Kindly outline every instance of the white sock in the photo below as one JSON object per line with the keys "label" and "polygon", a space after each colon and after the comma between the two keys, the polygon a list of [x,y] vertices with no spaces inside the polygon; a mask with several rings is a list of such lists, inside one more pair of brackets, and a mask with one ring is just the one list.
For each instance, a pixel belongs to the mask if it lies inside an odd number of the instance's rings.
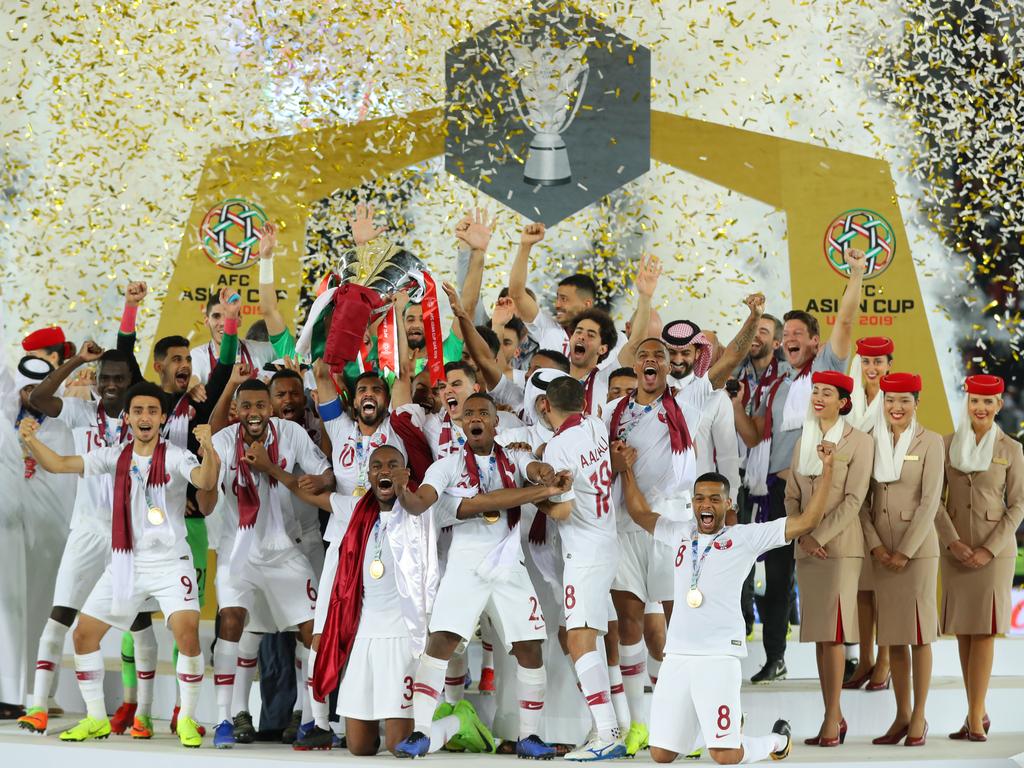
{"label": "white sock", "polygon": [[858,646],[851,644],[846,644],[844,647],[844,654],[847,661],[858,658],[858,652],[859,654]]}
{"label": "white sock", "polygon": [[599,738],[607,740],[619,739],[621,735],[618,726],[614,709],[611,703],[610,687],[607,666],[601,655],[596,651],[591,651],[580,657],[575,663],[575,667],[582,691],[594,720]]}
{"label": "white sock", "polygon": [[430,746],[427,753],[432,753],[442,748],[460,729],[460,724],[458,718],[452,714],[437,721],[432,722],[428,731],[426,731],[430,738]]}
{"label": "white sock", "polygon": [[238,656],[238,643],[218,638],[214,648],[214,681],[218,723],[231,720],[231,709],[232,697],[236,676],[236,668]]}
{"label": "white sock", "polygon": [[652,687],[656,686],[663,660],[659,660],[649,655],[647,661],[647,673],[651,683]]}
{"label": "white sock", "polygon": [[463,699],[465,692],[465,678],[468,667],[468,656],[467,652],[457,653],[447,664],[444,682],[445,699],[450,703],[454,704]]}
{"label": "white sock", "polygon": [[630,711],[624,689],[620,667],[617,665],[608,665],[608,671],[610,688],[610,692],[612,703],[620,729],[624,731],[628,731],[630,727],[631,723]]}
{"label": "white sock", "polygon": [[425,734],[429,734],[434,713],[441,696],[441,688],[443,683],[448,662],[423,653],[420,657],[416,672],[413,688],[413,702],[414,730]]}
{"label": "white sock", "polygon": [[204,672],[204,660],[201,652],[195,656],[185,656],[179,649],[179,653],[176,668],[181,705],[179,718],[195,719],[195,712],[201,689]]}
{"label": "white sock", "polygon": [[740,763],[745,764],[757,762],[768,758],[771,753],[786,748],[786,737],[779,734],[770,734],[758,737],[745,735],[741,736],[741,745],[744,753]]}
{"label": "white sock", "polygon": [[305,666],[307,697],[310,702],[311,715],[316,727],[326,730],[330,730],[329,717],[329,706],[328,701],[318,702],[313,695],[313,674],[317,651],[310,649],[308,653],[308,660]]}
{"label": "white sock", "polygon": [[46,708],[50,691],[61,661],[64,642],[69,627],[49,617],[45,625],[39,642],[31,703],[32,707]]}
{"label": "white sock", "polygon": [[493,646],[490,642],[482,641],[482,660],[481,669],[494,669],[494,659]]}
{"label": "white sock", "polygon": [[154,629],[151,625],[144,629],[132,632],[137,683],[138,690],[136,716],[150,716],[152,707],[158,651]]}
{"label": "white sock", "polygon": [[236,715],[240,712],[249,710],[249,703],[250,693],[257,667],[257,656],[261,635],[244,630],[238,644],[238,650],[237,667],[235,671],[235,681],[232,699],[232,715]]}
{"label": "white sock", "polygon": [[517,670],[517,696],[519,704],[519,738],[524,739],[532,735],[539,735],[541,716],[545,698],[546,676],[544,668],[532,669],[519,666]]}
{"label": "white sock", "polygon": [[308,723],[312,718],[310,702],[309,689],[305,683],[306,679],[305,671],[308,664],[310,652],[301,642],[297,642],[295,656],[296,678],[297,686],[296,691],[297,697],[296,708],[301,710],[301,723]]}
{"label": "white sock", "polygon": [[99,720],[107,719],[103,689],[104,663],[102,652],[98,650],[87,654],[75,654],[74,659],[76,674],[81,694],[86,704],[87,716]]}
{"label": "white sock", "polygon": [[642,641],[631,645],[619,645],[619,652],[620,666],[625,694],[627,699],[632,721],[640,723],[646,722],[644,707],[644,689],[646,678],[646,665],[647,651]]}

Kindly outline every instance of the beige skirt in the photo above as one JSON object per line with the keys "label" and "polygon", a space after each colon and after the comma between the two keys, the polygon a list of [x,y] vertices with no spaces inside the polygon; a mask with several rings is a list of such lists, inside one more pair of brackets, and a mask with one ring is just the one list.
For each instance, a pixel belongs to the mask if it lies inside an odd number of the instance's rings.
{"label": "beige skirt", "polygon": [[911,559],[902,571],[894,572],[886,568],[876,561],[872,562],[875,589],[877,620],[877,642],[878,646],[895,645],[916,645],[934,642],[938,635],[937,592],[938,558]]}
{"label": "beige skirt", "polygon": [[1011,590],[1015,564],[1014,557],[995,558],[985,567],[978,569],[967,568],[949,556],[942,556],[940,566],[943,592],[942,603],[941,630],[943,634],[964,635],[982,635],[1003,634],[1009,631],[1011,614]]}
{"label": "beige skirt", "polygon": [[862,557],[839,557],[822,560],[810,556],[796,560],[796,573],[799,590],[801,611],[800,642],[859,642],[857,595]]}
{"label": "beige skirt", "polygon": [[859,578],[858,591],[874,592],[873,567],[873,560],[869,553],[865,553],[864,557],[861,560],[862,566]]}

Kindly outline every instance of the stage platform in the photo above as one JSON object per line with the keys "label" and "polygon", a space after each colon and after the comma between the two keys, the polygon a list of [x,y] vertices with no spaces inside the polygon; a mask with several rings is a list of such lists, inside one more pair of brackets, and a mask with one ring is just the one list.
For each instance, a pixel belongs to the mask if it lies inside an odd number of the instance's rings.
{"label": "stage platform", "polygon": [[[943,766],[966,765],[1015,765],[1024,768],[1024,638],[997,638],[993,677],[988,698],[989,712],[993,724],[990,742],[979,744],[950,741],[945,734],[958,729],[966,713],[966,698],[962,684],[955,639],[943,638],[934,644],[934,670],[927,710],[931,730],[927,746],[922,749],[871,746],[870,739],[884,732],[895,715],[893,692],[843,691],[842,705],[850,729],[847,743],[839,749],[826,751],[797,744],[790,761],[805,764],[875,765],[890,763]],[[140,756],[145,755],[145,768],[157,768],[182,758],[182,751],[161,722],[158,726],[160,736],[149,743],[133,743],[123,736],[84,745],[59,744],[55,734],[78,718],[70,715],[51,720],[50,736],[40,737],[21,732],[12,724],[0,724],[0,748],[8,766],[66,764],[74,751],[87,758],[74,768],[137,766]],[[815,674],[814,646],[793,641],[787,650],[788,679],[767,686],[743,685],[742,700],[748,732],[765,733],[779,716],[791,721],[796,742],[816,733],[824,711]],[[189,752],[189,768],[201,768],[205,761],[271,760],[298,763],[343,757],[354,766],[359,759],[341,751],[329,755],[296,753],[281,745],[241,745],[230,751],[214,750],[209,738],[201,752]],[[162,626],[157,630],[161,657],[156,684],[154,713],[157,718],[168,718],[175,694],[175,680],[169,659],[171,642]],[[109,712],[120,702],[119,638],[112,632],[102,644],[107,663],[105,686]],[[67,647],[57,697],[58,703],[71,714],[84,709],[74,677],[71,649]],[[215,719],[212,671],[208,668],[198,712],[200,721],[210,726]],[[429,758],[440,767],[475,768],[486,757],[442,754]],[[478,694],[473,683],[466,693],[488,724],[495,715],[495,696]],[[758,670],[764,658],[759,638],[755,637],[742,667],[745,679]],[[470,645],[470,671],[475,679],[480,667],[479,643]],[[212,623],[204,621],[201,630],[205,653],[212,639]],[[255,721],[259,722],[258,686],[254,686],[251,708]]]}

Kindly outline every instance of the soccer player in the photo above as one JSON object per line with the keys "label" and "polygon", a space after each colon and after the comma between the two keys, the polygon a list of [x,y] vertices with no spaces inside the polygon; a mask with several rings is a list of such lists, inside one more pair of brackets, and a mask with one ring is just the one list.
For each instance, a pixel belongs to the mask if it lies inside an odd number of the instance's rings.
{"label": "soccer player", "polygon": [[[111,500],[114,480],[108,475],[78,478],[70,534],[60,562],[50,615],[39,643],[32,704],[25,716],[19,719],[20,727],[45,734],[47,727],[47,699],[61,661],[65,636],[105,568],[110,552]],[[44,416],[60,420],[72,431],[75,453],[81,455],[94,449],[124,444],[130,437],[123,400],[132,380],[128,358],[116,350],[104,351],[91,340],[36,387],[30,395],[30,403]],[[133,624],[134,656],[141,691],[126,690],[126,701],[111,720],[113,733],[122,733],[130,727],[134,738],[149,738],[152,734],[151,707],[157,656],[156,639],[149,614],[141,613]],[[96,381],[97,402],[56,396],[67,377],[80,366],[98,361]]]}
{"label": "soccer player", "polygon": [[[284,631],[297,626],[301,648],[297,650],[304,667],[312,635],[316,577],[308,560],[299,548],[300,532],[288,490],[262,472],[253,471],[250,447],[262,443],[273,462],[288,470],[300,464],[307,473],[322,474],[329,470],[327,459],[299,425],[272,416],[268,387],[256,378],[243,382],[236,392],[238,423],[218,432],[213,439],[217,451],[224,459],[219,480],[225,519],[218,548],[217,591],[219,607],[218,641],[213,654],[219,723],[213,739],[216,747],[229,748],[238,740],[248,741],[251,718],[248,712],[249,687],[253,678],[247,671],[237,676],[238,644],[247,621],[251,632]],[[199,499],[204,511],[211,510],[216,502],[217,492],[205,494]],[[269,614],[259,610],[258,595]]]}
{"label": "soccer player", "polygon": [[582,384],[570,377],[560,377],[549,383],[539,405],[554,432],[543,453],[553,471],[569,473],[572,478],[572,491],[539,506],[558,524],[564,562],[563,581],[566,644],[595,725],[595,737],[567,755],[566,759],[576,761],[594,761],[627,756],[620,726],[612,703],[608,667],[597,650],[597,637],[607,632],[609,619],[608,598],[618,558],[618,547],[615,508],[611,498],[612,477],[607,429],[598,418],[585,415],[585,390]]}
{"label": "soccer player", "polygon": [[[461,642],[471,637],[479,615],[485,608],[500,629],[505,645],[518,660],[517,697],[520,701],[518,756],[533,758],[550,758],[555,752],[538,737],[546,680],[543,667],[542,642],[546,637],[545,621],[523,560],[519,527],[520,504],[535,503],[567,490],[567,476],[557,478],[550,468],[523,451],[506,451],[494,442],[498,417],[493,400],[487,394],[473,393],[462,403],[462,418],[467,437],[466,447],[437,461],[428,470],[417,492],[408,489],[403,473],[393,473],[401,506],[414,515],[431,509],[439,526],[455,523],[447,565],[434,602],[425,652],[420,657],[413,689],[414,731],[395,751],[401,758],[426,755],[431,745],[430,724],[441,693],[448,662]],[[541,484],[523,488],[529,481]]]}
{"label": "soccer player", "polygon": [[198,632],[199,610],[194,567],[184,535],[185,487],[190,483],[203,491],[214,488],[220,464],[207,426],[198,427],[195,432],[204,456],[201,464],[192,453],[177,448],[160,437],[160,428],[166,418],[161,389],[145,381],[132,387],[124,396],[133,442],[91,450],[83,455],[62,456],[51,450],[36,437],[37,422],[24,419],[21,428],[22,439],[43,467],[54,472],[91,476],[114,475],[111,533],[112,558],[83,607],[74,634],[76,672],[88,715],[76,726],[60,734],[63,741],[82,741],[109,736],[110,728],[103,697],[104,662],[99,643],[111,625],[128,631],[146,599],[155,598],[180,649],[176,666],[182,705],[176,734],[184,747],[199,747],[202,739],[194,718],[204,667]]}
{"label": "soccer player", "polygon": [[758,555],[813,531],[822,520],[830,487],[834,445],[821,443],[817,451],[825,470],[811,500],[801,513],[764,524],[725,526],[725,515],[731,506],[729,480],[716,473],[705,473],[696,479],[692,497],[694,520],[676,521],[653,512],[641,490],[633,470],[637,455],[635,450],[621,443],[614,448],[627,466],[621,474],[626,508],[634,522],[674,551],[674,595],[679,614],[669,623],[666,652],[651,707],[650,748],[654,762],[670,762],[692,750],[701,734],[712,759],[719,764],[751,763],[770,757],[777,760],[787,757],[791,748],[791,728],[786,720],[777,720],[769,736],[753,737],[741,733],[741,671],[739,659],[746,655],[745,630],[739,599],[743,582]]}
{"label": "soccer player", "polygon": [[[237,309],[228,305],[233,303],[240,309],[241,299],[227,289],[222,289],[220,293],[211,295],[206,304],[202,313],[203,323],[209,331],[210,342],[191,350],[192,374],[197,377],[200,383],[206,385],[221,356],[220,349],[230,317],[238,318]],[[244,362],[255,377],[263,368],[264,364],[277,358],[272,345],[268,342],[246,341],[238,340],[237,345],[237,359],[230,359],[228,363]]]}

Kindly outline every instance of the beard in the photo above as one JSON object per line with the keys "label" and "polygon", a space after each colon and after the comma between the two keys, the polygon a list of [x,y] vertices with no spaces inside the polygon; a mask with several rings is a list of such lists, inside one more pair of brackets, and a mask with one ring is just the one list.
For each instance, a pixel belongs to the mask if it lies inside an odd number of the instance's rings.
{"label": "beard", "polygon": [[407,337],[407,341],[408,347],[412,350],[417,350],[425,348],[425,336],[421,335],[416,338]]}

